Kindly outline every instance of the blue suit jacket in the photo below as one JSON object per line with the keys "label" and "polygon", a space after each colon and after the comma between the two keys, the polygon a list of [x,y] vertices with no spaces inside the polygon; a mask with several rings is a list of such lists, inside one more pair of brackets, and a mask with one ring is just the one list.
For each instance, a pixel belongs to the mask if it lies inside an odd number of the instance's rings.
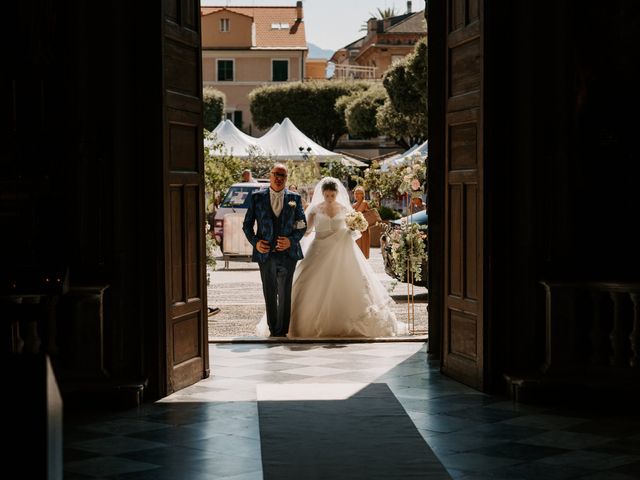
{"label": "blue suit jacket", "polygon": [[[291,247],[282,253],[294,259],[299,260],[303,258],[300,242],[306,230],[306,219],[302,205],[300,194],[285,189],[284,194],[283,208],[279,217],[274,216],[271,206],[269,188],[253,192],[250,198],[249,206],[244,219],[243,230],[248,240],[253,246],[252,260],[261,263],[265,262],[273,252],[261,253],[256,249],[256,245],[259,240],[267,240],[275,250],[277,236],[287,236],[291,243]],[[257,223],[257,229],[254,233],[254,223]],[[295,207],[289,204],[295,202]]]}

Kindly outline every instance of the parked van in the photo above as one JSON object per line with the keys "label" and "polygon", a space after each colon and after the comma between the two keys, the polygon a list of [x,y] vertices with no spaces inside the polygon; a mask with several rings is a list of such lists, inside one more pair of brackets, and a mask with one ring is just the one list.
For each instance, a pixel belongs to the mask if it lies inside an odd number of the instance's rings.
{"label": "parked van", "polygon": [[250,195],[255,191],[268,188],[269,184],[268,180],[259,180],[256,182],[243,182],[232,184],[217,210],[214,218],[213,229],[216,240],[219,245],[223,246],[224,232],[224,216],[231,213],[238,214],[242,214],[243,218],[248,207]]}

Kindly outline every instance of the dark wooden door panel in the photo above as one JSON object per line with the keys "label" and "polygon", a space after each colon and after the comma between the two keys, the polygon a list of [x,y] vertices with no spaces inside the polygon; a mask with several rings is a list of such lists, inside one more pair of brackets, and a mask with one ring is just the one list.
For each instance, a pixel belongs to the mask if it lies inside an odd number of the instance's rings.
{"label": "dark wooden door panel", "polygon": [[176,391],[194,383],[194,378],[198,379],[202,379],[202,364],[204,339],[201,337],[202,331],[201,325],[203,320],[200,310],[195,310],[197,311],[174,317],[170,331],[172,349],[171,356],[172,360],[170,366],[171,370],[170,381],[171,391]]}
{"label": "dark wooden door panel", "polygon": [[446,190],[445,201],[444,230],[445,238],[444,281],[443,372],[476,388],[482,389],[484,383],[483,360],[483,227],[482,214],[483,196],[482,179],[483,175],[482,124],[483,49],[482,0],[448,0],[447,17],[448,27],[446,65],[446,100],[445,180]]}
{"label": "dark wooden door panel", "polygon": [[201,58],[199,0],[165,0],[163,72],[164,78],[164,166],[166,293],[166,316],[167,362],[166,389],[168,394],[194,383],[209,375],[204,240],[204,186]]}

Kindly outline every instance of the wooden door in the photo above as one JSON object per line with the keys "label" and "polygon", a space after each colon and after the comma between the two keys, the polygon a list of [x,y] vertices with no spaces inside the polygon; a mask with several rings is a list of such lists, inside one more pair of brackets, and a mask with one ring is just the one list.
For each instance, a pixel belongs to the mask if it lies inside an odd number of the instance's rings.
{"label": "wooden door", "polygon": [[164,188],[163,197],[164,203],[166,334],[166,395],[196,382],[209,375],[204,235],[204,188],[202,92],[200,10],[200,0],[164,0],[163,30],[163,68]]}
{"label": "wooden door", "polygon": [[447,0],[446,23],[445,87],[446,91],[445,121],[444,216],[444,288],[442,369],[445,374],[478,389],[484,387],[483,356],[483,140],[483,0]]}

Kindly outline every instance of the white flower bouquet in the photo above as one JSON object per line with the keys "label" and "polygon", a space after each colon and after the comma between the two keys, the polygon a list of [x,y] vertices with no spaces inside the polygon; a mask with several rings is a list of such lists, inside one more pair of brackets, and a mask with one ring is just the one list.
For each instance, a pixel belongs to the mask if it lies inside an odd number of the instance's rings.
{"label": "white flower bouquet", "polygon": [[369,226],[364,215],[360,212],[356,211],[352,211],[346,214],[346,224],[349,229],[353,231],[359,231],[361,232],[367,230]]}

